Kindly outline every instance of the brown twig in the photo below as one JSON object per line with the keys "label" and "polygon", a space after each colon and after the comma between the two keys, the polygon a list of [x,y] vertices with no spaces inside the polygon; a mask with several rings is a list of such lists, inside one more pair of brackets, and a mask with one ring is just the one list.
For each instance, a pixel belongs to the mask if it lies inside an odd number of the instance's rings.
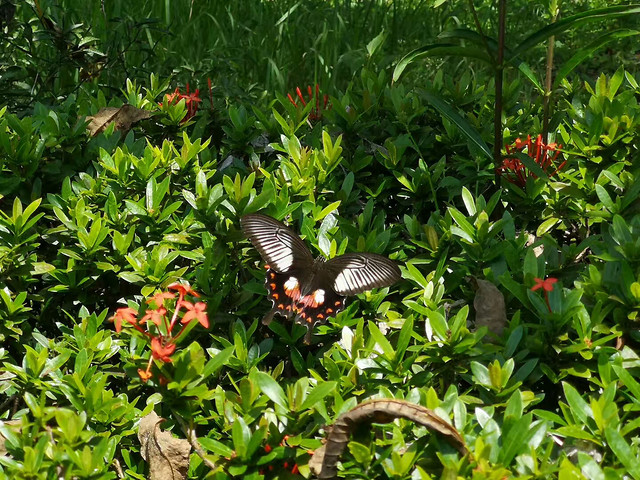
{"label": "brown twig", "polygon": [[217,468],[216,465],[207,458],[207,455],[200,444],[198,440],[194,430],[189,426],[186,423],[176,412],[172,412],[174,413],[174,417],[179,424],[189,443],[197,454],[202,459],[203,463],[213,471]]}
{"label": "brown twig", "polygon": [[114,458],[112,463],[116,471],[116,473],[119,479],[125,479],[126,477],[119,461],[117,458]]}

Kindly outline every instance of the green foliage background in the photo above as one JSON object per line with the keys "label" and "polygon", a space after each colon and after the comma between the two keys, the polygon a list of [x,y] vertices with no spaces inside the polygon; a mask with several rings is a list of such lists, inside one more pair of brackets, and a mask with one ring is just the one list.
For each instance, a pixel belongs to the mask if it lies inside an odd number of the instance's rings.
{"label": "green foliage background", "polygon": [[[475,25],[466,2],[104,2],[65,2],[24,1],[1,27],[0,53],[0,430],[8,454],[0,457],[0,478],[146,478],[136,433],[139,419],[153,409],[167,421],[161,425],[183,439],[192,428],[215,471],[192,453],[188,478],[310,478],[308,462],[328,426],[343,412],[370,398],[402,398],[431,408],[461,431],[474,457],[464,458],[440,438],[403,420],[356,433],[339,472],[342,478],[639,478],[638,314],[640,310],[639,77],[635,69],[636,13],[577,24],[556,38],[556,72],[579,52],[586,53],[554,90],[549,130],[568,164],[556,174],[531,176],[523,189],[496,177],[490,151],[495,100],[491,65],[473,58],[436,55],[415,60],[395,82],[394,69],[407,53],[454,37],[458,49],[473,46],[458,29]],[[278,318],[266,328],[259,321],[269,309],[259,255],[241,235],[238,218],[256,210],[288,221],[317,253],[330,257],[352,250],[385,254],[400,264],[404,279],[395,286],[350,298],[345,311],[316,330],[311,346],[303,345],[304,329]],[[124,304],[142,307],[148,297],[178,280],[188,280],[207,303],[211,329],[194,328],[180,343],[172,362],[154,366],[169,381],[142,383],[135,371],[149,361],[149,347],[134,336],[114,333],[109,317]],[[506,143],[542,132],[545,44],[523,51],[520,64],[506,69],[502,122]],[[470,275],[494,282],[505,296],[508,324],[499,339],[476,327]],[[111,129],[88,138],[83,117],[125,102],[154,114],[125,135]],[[551,21],[550,4],[510,1],[508,39],[514,47]],[[285,94],[317,82],[331,100],[320,121],[306,121],[310,110],[293,107]],[[197,116],[184,124],[185,104],[158,107],[165,94],[188,83],[204,98]],[[474,2],[485,34],[496,35],[495,2]],[[610,5],[605,1],[562,3],[560,19]],[[533,279],[559,278],[546,302]],[[609,33],[612,38],[595,50],[591,41]]]}

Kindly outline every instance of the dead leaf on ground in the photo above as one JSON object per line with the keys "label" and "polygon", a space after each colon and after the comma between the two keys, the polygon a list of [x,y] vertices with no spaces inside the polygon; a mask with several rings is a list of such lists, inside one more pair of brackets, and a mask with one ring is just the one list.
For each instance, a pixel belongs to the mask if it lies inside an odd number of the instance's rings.
{"label": "dead leaf on ground", "polygon": [[87,127],[89,132],[92,137],[102,133],[110,124],[115,123],[115,131],[122,131],[124,135],[129,131],[132,125],[142,120],[150,118],[153,115],[149,111],[135,107],[128,104],[118,107],[104,107],[93,116],[87,116],[87,119],[91,120]]}
{"label": "dead leaf on ground", "polygon": [[175,438],[168,432],[160,429],[159,424],[164,420],[152,412],[140,420],[138,435],[141,446],[141,453],[143,458],[149,465],[149,480],[179,480],[187,478],[191,446],[187,440]]}
{"label": "dead leaf on ground", "polygon": [[327,428],[328,432],[326,443],[315,451],[309,462],[310,469],[319,479],[332,479],[337,477],[337,463],[349,440],[352,431],[361,423],[388,423],[397,418],[405,418],[443,435],[447,441],[463,455],[468,453],[464,440],[456,429],[429,409],[425,407],[402,400],[390,399],[378,399],[368,401],[341,415],[333,425]]}
{"label": "dead leaf on ground", "polygon": [[476,291],[475,297],[473,303],[476,314],[475,322],[476,328],[487,326],[490,332],[500,337],[507,323],[506,311],[504,297],[495,285],[488,281],[473,277],[469,277],[470,282]]}

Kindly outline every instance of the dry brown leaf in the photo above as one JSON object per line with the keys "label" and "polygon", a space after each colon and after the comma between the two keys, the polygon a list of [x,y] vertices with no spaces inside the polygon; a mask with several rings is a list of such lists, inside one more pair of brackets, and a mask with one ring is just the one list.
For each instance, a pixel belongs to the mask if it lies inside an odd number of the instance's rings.
{"label": "dry brown leaf", "polygon": [[340,416],[333,426],[327,428],[328,432],[326,443],[315,451],[309,462],[310,469],[319,479],[332,479],[337,477],[337,463],[349,440],[352,431],[359,423],[388,423],[397,418],[405,418],[443,435],[447,441],[463,455],[468,453],[464,440],[458,431],[428,408],[402,400],[390,399],[378,399],[365,402]]}
{"label": "dry brown leaf", "polygon": [[126,104],[118,108],[114,107],[104,107],[93,116],[86,117],[91,120],[87,127],[89,132],[92,137],[102,133],[110,124],[115,123],[115,131],[122,131],[125,135],[133,124],[145,119],[149,118],[153,115],[149,111],[135,107],[128,104]]}
{"label": "dry brown leaf", "polygon": [[500,337],[507,323],[506,311],[504,297],[495,285],[488,281],[470,277],[472,285],[477,288],[473,304],[476,314],[475,322],[476,328],[487,326],[490,332]]}
{"label": "dry brown leaf", "polygon": [[187,440],[174,438],[169,432],[160,430],[159,425],[163,420],[154,411],[140,420],[138,435],[141,446],[141,453],[143,458],[149,465],[149,480],[181,480],[187,478],[191,446]]}

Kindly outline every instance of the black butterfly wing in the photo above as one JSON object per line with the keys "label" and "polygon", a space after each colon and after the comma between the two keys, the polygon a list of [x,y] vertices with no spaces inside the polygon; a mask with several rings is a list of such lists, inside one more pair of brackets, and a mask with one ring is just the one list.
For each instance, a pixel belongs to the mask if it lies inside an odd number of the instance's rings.
{"label": "black butterfly wing", "polygon": [[346,296],[353,295],[375,288],[390,286],[401,278],[401,271],[395,262],[383,256],[371,253],[350,253],[339,256],[327,261],[322,267],[332,281],[332,288],[337,294]]}
{"label": "black butterfly wing", "polygon": [[293,269],[310,268],[313,263],[313,257],[309,249],[298,235],[278,220],[262,214],[251,214],[243,216],[240,220],[241,227],[244,234],[253,244],[270,267],[279,273],[285,273]]}

